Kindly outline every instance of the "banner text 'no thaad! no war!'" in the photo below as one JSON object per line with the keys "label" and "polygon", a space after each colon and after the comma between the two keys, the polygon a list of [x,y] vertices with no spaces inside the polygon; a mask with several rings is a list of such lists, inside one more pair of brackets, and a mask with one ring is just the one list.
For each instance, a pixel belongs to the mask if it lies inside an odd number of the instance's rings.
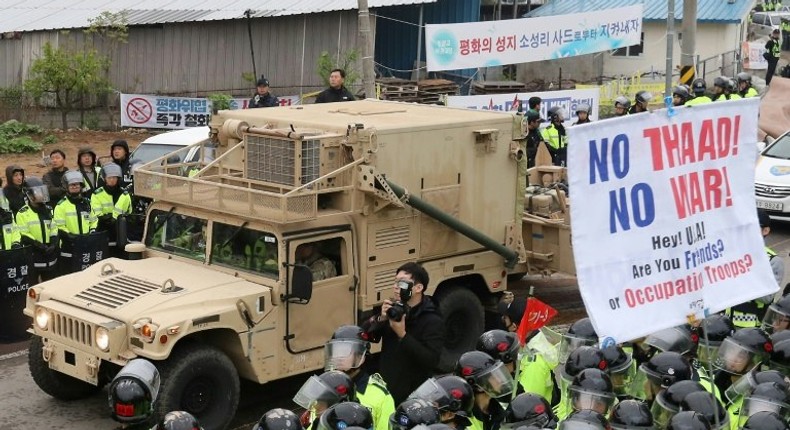
{"label": "banner text 'no thaad! no war!'", "polygon": [[757,222],[753,188],[759,100],[738,100],[677,109],[672,117],[664,110],[603,121],[569,129],[569,178],[572,195],[571,213],[574,254],[582,297],[598,334],[608,342],[623,342],[672,326],[683,324],[690,315],[700,318],[739,303],[776,292],[778,287],[771,270]]}
{"label": "banner text 'no thaad! no war!'", "polygon": [[573,14],[519,19],[448,24],[426,24],[426,63],[428,71],[453,70],[514,64],[576,56],[621,48],[640,44],[642,29],[643,5],[639,4],[626,7]]}

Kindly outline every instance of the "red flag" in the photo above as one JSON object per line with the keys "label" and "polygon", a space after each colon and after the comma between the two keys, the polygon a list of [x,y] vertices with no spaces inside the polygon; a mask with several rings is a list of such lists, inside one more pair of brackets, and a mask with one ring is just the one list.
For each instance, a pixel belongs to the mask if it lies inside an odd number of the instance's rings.
{"label": "red flag", "polygon": [[533,297],[527,298],[527,306],[516,333],[522,346],[526,343],[527,336],[531,331],[536,330],[546,325],[550,319],[557,315],[557,310]]}

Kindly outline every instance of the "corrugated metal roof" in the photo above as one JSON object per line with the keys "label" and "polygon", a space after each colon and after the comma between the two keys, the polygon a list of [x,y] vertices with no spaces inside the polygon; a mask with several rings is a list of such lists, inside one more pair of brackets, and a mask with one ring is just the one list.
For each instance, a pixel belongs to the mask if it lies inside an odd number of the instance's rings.
{"label": "corrugated metal roof", "polygon": [[[0,6],[0,33],[88,27],[91,19],[106,11],[115,13],[126,11],[128,25],[138,25],[202,21],[242,19],[246,10],[252,10],[251,17],[268,17],[305,14],[357,9],[358,4],[357,0],[173,0],[166,2],[159,0],[3,0]],[[434,3],[438,0],[369,0],[369,8],[404,5]]]}
{"label": "corrugated metal roof", "polygon": [[[571,0],[550,0],[549,2],[525,15],[529,17],[538,17],[587,12],[605,9],[609,9],[639,4],[644,4],[644,21],[665,21],[668,15],[667,1],[651,0],[589,0],[585,1]],[[735,0],[731,2],[727,0],[697,0],[697,14],[698,22],[723,23],[737,23],[742,21],[754,4],[754,0]],[[676,0],[675,5],[675,16],[679,21],[683,16],[683,0]]]}

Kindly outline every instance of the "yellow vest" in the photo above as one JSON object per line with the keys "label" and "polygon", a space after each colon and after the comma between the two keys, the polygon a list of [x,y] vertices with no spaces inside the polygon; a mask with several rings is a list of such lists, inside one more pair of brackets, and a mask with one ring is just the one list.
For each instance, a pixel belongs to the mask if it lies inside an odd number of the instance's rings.
{"label": "yellow vest", "polygon": [[28,237],[38,242],[48,245],[57,242],[57,231],[52,220],[41,220],[38,214],[31,208],[27,204],[16,214],[16,224],[20,234]]}
{"label": "yellow vest", "polygon": [[58,229],[74,235],[85,235],[97,227],[97,218],[91,211],[78,213],[77,208],[68,198],[63,198],[56,206],[54,210],[53,221]]}

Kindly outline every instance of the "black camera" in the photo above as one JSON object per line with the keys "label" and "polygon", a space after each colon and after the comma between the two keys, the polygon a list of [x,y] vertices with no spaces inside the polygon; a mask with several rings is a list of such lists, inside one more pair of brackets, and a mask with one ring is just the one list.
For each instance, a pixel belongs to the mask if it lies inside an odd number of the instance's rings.
{"label": "black camera", "polygon": [[391,320],[396,322],[400,322],[404,316],[408,313],[409,306],[399,301],[395,301],[391,306],[386,312],[387,317]]}

